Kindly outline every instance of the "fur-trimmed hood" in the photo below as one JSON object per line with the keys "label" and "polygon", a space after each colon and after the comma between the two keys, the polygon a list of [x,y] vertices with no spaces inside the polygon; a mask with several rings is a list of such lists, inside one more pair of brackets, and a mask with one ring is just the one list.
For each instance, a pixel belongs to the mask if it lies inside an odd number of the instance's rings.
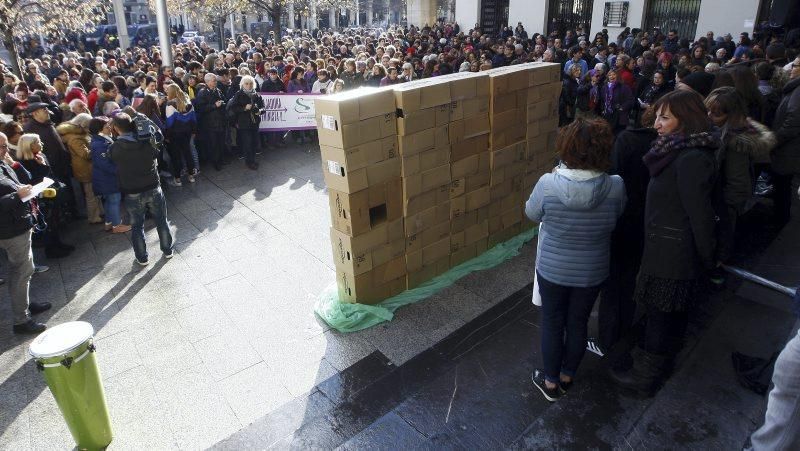
{"label": "fur-trimmed hood", "polygon": [[748,125],[746,129],[733,131],[726,128],[723,131],[723,138],[726,143],[728,151],[748,154],[752,158],[766,157],[776,145],[777,141],[775,135],[770,129],[756,121],[748,118]]}

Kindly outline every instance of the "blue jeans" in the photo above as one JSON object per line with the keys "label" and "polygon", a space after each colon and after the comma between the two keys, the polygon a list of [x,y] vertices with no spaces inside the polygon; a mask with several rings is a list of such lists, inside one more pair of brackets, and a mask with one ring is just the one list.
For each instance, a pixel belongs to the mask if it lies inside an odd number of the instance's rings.
{"label": "blue jeans", "polygon": [[121,193],[113,193],[111,194],[106,194],[102,195],[103,203],[103,207],[105,211],[105,222],[115,226],[120,225],[122,220],[120,211],[121,201]]}
{"label": "blue jeans", "polygon": [[541,349],[542,353],[545,379],[553,383],[559,383],[560,373],[574,378],[585,351],[587,336],[587,325],[594,303],[598,296],[601,286],[587,287],[570,287],[558,285],[547,280],[537,273],[537,277],[542,303],[542,333]]}
{"label": "blue jeans", "polygon": [[152,190],[136,194],[126,194],[125,203],[131,222],[132,244],[136,258],[141,262],[148,261],[148,256],[144,234],[144,224],[146,211],[150,213],[155,223],[159,237],[161,250],[165,253],[171,252],[173,248],[173,238],[168,224],[166,204],[162,189],[159,187]]}

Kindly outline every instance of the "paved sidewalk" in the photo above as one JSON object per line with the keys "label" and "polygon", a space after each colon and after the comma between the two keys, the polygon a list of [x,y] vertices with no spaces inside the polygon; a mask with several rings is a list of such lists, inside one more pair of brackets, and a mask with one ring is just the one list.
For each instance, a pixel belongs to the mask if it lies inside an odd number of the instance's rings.
{"label": "paved sidewalk", "polygon": [[[211,446],[290,401],[302,400],[318,384],[378,350],[388,358],[390,366],[404,363],[532,281],[534,251],[530,243],[519,256],[493,270],[473,274],[425,302],[399,310],[394,321],[360,333],[344,335],[332,331],[311,312],[320,291],[335,281],[329,238],[330,221],[318,147],[308,146],[264,152],[259,171],[247,171],[239,160],[219,172],[205,171],[194,184],[167,189],[168,215],[177,239],[177,255],[171,260],[160,259],[155,230],[148,230],[147,239],[152,261],[146,269],[136,266],[127,235],[108,235],[99,226],[74,225],[65,237],[78,248],[69,258],[49,262],[37,248],[36,261],[52,266],[49,272],[33,275],[31,299],[53,301],[54,309],[41,317],[50,325],[81,319],[92,323],[97,332],[97,349],[116,436],[110,449],[196,449]],[[0,449],[66,449],[74,444],[49,391],[26,353],[30,341],[11,335],[8,290],[0,286]],[[0,259],[0,275],[6,264]]]}

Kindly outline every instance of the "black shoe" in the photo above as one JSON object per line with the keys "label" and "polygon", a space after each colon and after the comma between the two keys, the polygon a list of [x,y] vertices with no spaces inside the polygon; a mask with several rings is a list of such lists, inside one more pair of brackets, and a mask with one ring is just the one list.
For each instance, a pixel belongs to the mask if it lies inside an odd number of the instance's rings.
{"label": "black shoe", "polygon": [[52,304],[49,302],[29,302],[29,310],[31,314],[38,314],[46,311],[52,308]]}
{"label": "black shoe", "polygon": [[539,390],[543,395],[546,400],[550,402],[555,402],[562,395],[560,387],[558,385],[553,388],[548,388],[545,382],[544,374],[541,370],[537,369],[532,373],[531,378],[533,383]]}
{"label": "black shoe", "polygon": [[47,326],[45,324],[37,322],[31,319],[30,319],[25,323],[13,325],[13,333],[18,334],[38,334],[46,330]]}
{"label": "black shoe", "polygon": [[709,275],[709,279],[713,285],[721,286],[725,284],[725,270],[721,267],[717,267],[710,271]]}
{"label": "black shoe", "polygon": [[641,396],[648,397],[652,397],[669,374],[670,359],[664,356],[649,353],[640,348],[635,348],[632,355],[633,359],[633,366],[627,371],[622,371],[612,368],[609,370],[609,375],[613,382],[620,387]]}
{"label": "black shoe", "polygon": [[574,382],[574,381],[567,382],[561,381],[560,380],[558,388],[561,394],[562,395],[566,394],[571,388],[573,386]]}

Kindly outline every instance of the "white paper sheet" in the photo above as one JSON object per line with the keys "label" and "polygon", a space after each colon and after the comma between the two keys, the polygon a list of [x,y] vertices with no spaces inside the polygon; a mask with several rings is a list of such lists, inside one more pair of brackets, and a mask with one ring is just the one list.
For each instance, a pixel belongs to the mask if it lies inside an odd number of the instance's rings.
{"label": "white paper sheet", "polygon": [[37,196],[39,194],[46,188],[52,185],[54,182],[52,179],[45,177],[43,181],[33,186],[30,195],[26,196],[21,199],[22,202],[26,202]]}

